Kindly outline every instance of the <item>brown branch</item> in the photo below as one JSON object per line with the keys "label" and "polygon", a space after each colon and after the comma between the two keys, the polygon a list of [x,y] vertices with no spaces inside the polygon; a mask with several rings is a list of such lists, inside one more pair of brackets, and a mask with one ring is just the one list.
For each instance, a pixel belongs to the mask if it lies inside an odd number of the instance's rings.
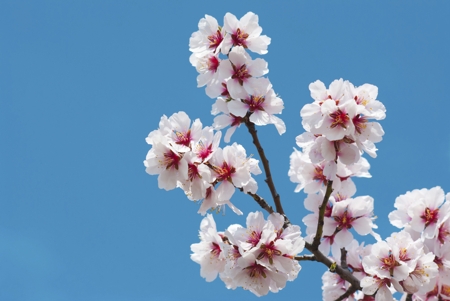
{"label": "brown branch", "polygon": [[[348,270],[343,268],[339,265],[334,266],[334,272],[338,274],[341,278],[350,283],[353,287],[355,291],[358,290],[362,290],[359,280]],[[311,244],[307,242],[305,244],[305,248],[311,252],[314,256],[318,262],[320,262],[324,264],[329,268],[333,265],[334,262],[327,257],[317,249],[313,248],[312,244]]]}
{"label": "brown branch", "polygon": [[257,135],[257,131],[254,124],[249,119],[249,114],[244,119],[245,125],[247,126],[248,130],[251,135],[253,139],[253,143],[256,147],[264,168],[266,176],[265,182],[266,182],[269,188],[272,195],[277,212],[281,214],[286,218],[286,216],[282,207],[280,199],[280,195],[277,193],[272,177],[268,159],[267,158]]}
{"label": "brown branch", "polygon": [[333,190],[332,187],[332,181],[328,181],[327,186],[326,192],[324,196],[324,198],[320,207],[319,208],[319,212],[318,223],[315,237],[314,238],[312,245],[313,250],[318,250],[318,246],[320,245],[320,241],[323,233],[324,219],[325,210],[329,199]]}
{"label": "brown branch", "polygon": [[412,298],[413,294],[407,294],[405,301],[412,301]]}
{"label": "brown branch", "polygon": [[296,256],[295,255],[294,260],[301,261],[317,261],[315,257],[313,256],[315,255],[304,255],[302,256]]}
{"label": "brown branch", "polygon": [[[260,205],[261,208],[265,210],[270,214],[274,213],[274,211],[273,209],[263,198],[256,194],[249,192],[245,193],[249,195]],[[240,191],[243,192],[244,192],[243,188],[239,188]]]}
{"label": "brown branch", "polygon": [[341,249],[341,264],[342,268],[346,269],[347,270],[348,270],[347,259],[347,252],[345,248],[341,248],[340,251]]}
{"label": "brown branch", "polygon": [[345,293],[335,300],[336,301],[341,301],[347,298],[353,294],[353,293],[357,291],[357,290],[352,284]]}

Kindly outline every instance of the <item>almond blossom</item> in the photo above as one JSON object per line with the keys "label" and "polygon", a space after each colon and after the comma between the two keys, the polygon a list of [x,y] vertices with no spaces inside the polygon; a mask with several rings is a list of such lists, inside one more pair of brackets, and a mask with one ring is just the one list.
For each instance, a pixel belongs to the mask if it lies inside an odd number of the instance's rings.
{"label": "almond blossom", "polygon": [[227,33],[223,42],[222,51],[223,54],[228,54],[230,49],[233,47],[241,46],[259,54],[263,54],[267,53],[267,48],[270,43],[271,39],[265,35],[261,35],[262,29],[258,23],[258,16],[251,12],[247,12],[239,21],[232,13],[226,13],[224,20],[224,29]]}

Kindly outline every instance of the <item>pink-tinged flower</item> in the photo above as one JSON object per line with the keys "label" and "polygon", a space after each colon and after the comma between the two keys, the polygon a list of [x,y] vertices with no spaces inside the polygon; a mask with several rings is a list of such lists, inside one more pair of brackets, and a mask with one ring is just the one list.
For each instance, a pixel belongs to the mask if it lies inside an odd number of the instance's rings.
{"label": "pink-tinged flower", "polygon": [[206,190],[206,194],[204,198],[201,203],[201,205],[198,211],[201,215],[205,215],[209,209],[218,212],[224,212],[227,205],[234,213],[238,215],[242,215],[243,213],[236,207],[231,203],[229,199],[227,199],[219,200],[217,193],[213,186],[209,186]]}
{"label": "pink-tinged flower", "polygon": [[435,264],[436,263],[438,270],[440,282],[444,284],[450,285],[450,245],[445,244],[443,245],[436,243],[436,239],[428,239],[430,240],[425,240],[425,244],[428,250],[432,252],[434,256],[433,260]]}
{"label": "pink-tinged flower", "polygon": [[378,120],[381,120],[385,118],[386,114],[385,115],[386,110],[384,106],[380,101],[376,100],[378,93],[378,87],[370,84],[364,84],[356,88],[352,83],[348,83],[348,89],[349,97],[354,99],[356,103],[365,109],[363,113],[365,117]]}
{"label": "pink-tinged flower", "polygon": [[411,294],[416,293],[420,291],[429,291],[433,289],[435,283],[434,278],[439,274],[438,269],[438,265],[434,262],[435,256],[433,253],[429,252],[429,253],[421,255],[418,259],[415,268],[404,281],[400,282],[405,291]]}
{"label": "pink-tinged flower", "polygon": [[325,219],[324,230],[324,235],[331,235],[335,234],[335,241],[339,247],[343,248],[350,244],[353,239],[353,236],[349,230],[354,228],[357,233],[361,235],[366,235],[371,233],[373,228],[377,228],[373,221],[373,199],[367,195],[353,199],[349,199],[340,201],[334,204],[333,207],[330,218]]}
{"label": "pink-tinged flower", "polygon": [[288,279],[288,275],[286,274],[272,269],[259,263],[252,253],[244,253],[242,257],[238,258],[237,263],[238,269],[234,269],[235,273],[232,278],[233,282],[228,284],[227,288],[235,289],[237,287],[242,287],[246,290],[250,291],[256,295],[261,296],[265,295],[270,291],[275,293],[284,288]]}
{"label": "pink-tinged flower", "polygon": [[214,129],[219,130],[229,126],[231,127],[226,131],[224,139],[225,142],[229,144],[231,137],[235,131],[240,125],[243,121],[243,117],[235,116],[230,113],[227,105],[227,101],[223,98],[219,97],[216,101],[212,108],[211,114],[219,116],[214,118],[214,122],[213,125]]}
{"label": "pink-tinged flower", "polygon": [[217,231],[215,222],[211,214],[208,214],[201,222],[199,234],[201,242],[190,246],[193,253],[190,258],[201,266],[200,274],[207,282],[211,282],[217,277],[218,273],[223,272],[226,262],[223,250],[224,250],[224,246],[221,235]]}
{"label": "pink-tinged flower", "polygon": [[436,276],[436,283],[434,287],[430,290],[428,291],[421,291],[412,295],[416,298],[412,300],[419,301],[439,301],[450,300],[450,285],[442,283],[440,278]]}
{"label": "pink-tinged flower", "polygon": [[249,85],[249,79],[253,77],[259,77],[268,73],[267,63],[265,60],[258,58],[253,61],[242,46],[238,46],[233,48],[229,55],[229,59],[222,61],[219,67],[220,77],[226,79],[227,79],[227,87],[229,93],[233,99],[245,99],[252,90]]}
{"label": "pink-tinged flower", "polygon": [[189,45],[190,49],[194,56],[203,57],[207,53],[216,53],[220,50],[222,43],[224,34],[221,27],[219,26],[217,20],[213,17],[205,14],[205,18],[200,19],[198,25],[199,31],[193,33],[190,38]]}
{"label": "pink-tinged flower", "polygon": [[183,189],[190,200],[199,200],[205,198],[207,192],[207,188],[211,186],[210,182],[212,182],[211,177],[211,172],[209,168],[204,164],[202,164],[201,160],[192,152],[188,152],[182,157],[186,160],[188,167],[188,175],[187,180],[178,183],[179,187]]}
{"label": "pink-tinged flower", "polygon": [[[252,178],[250,173],[257,174],[262,173],[257,164],[258,161],[252,158],[247,158],[245,150],[241,145],[235,143],[222,149],[219,148],[214,154],[209,162],[210,167],[213,171],[213,176],[216,182],[221,183],[217,189],[217,193],[219,201],[229,200],[234,193],[235,187],[244,188],[244,192],[246,192],[245,186],[250,183]],[[256,182],[252,182],[252,187],[256,186]],[[254,189],[249,188],[255,192]]]}
{"label": "pink-tinged flower", "polygon": [[372,276],[366,276],[361,280],[360,284],[362,288],[362,292],[366,295],[372,295],[376,293],[375,297],[375,301],[394,301],[393,294],[390,288],[392,284],[397,287],[401,288],[396,281],[392,281],[386,278],[380,278],[376,276],[370,277]]}
{"label": "pink-tinged flower", "polygon": [[353,119],[356,113],[357,105],[352,101],[346,101],[337,105],[335,101],[330,99],[325,101],[322,105],[321,108],[322,115],[323,117],[317,129],[318,130],[310,131],[315,134],[320,134],[332,141],[339,140],[343,139],[346,135],[350,136],[350,135],[354,134],[355,128],[354,129]]}
{"label": "pink-tinged flower", "polygon": [[202,124],[200,120],[196,119],[193,123],[191,128],[191,121],[188,115],[185,112],[181,111],[177,113],[174,113],[168,120],[170,124],[171,135],[169,137],[169,142],[173,148],[179,152],[184,152],[191,151],[191,143],[196,140],[198,140],[201,135],[202,131]]}
{"label": "pink-tinged flower", "polygon": [[[326,271],[322,277],[322,295],[323,301],[333,301],[344,295],[350,286],[350,284],[343,279],[337,274]],[[348,297],[343,300],[350,301],[361,300],[359,299],[355,299],[356,295],[355,292]]]}
{"label": "pink-tinged flower", "polygon": [[[213,79],[208,85],[205,90],[207,96],[213,99],[217,98],[218,97],[222,97],[228,101],[232,99],[232,98],[229,93],[226,81],[222,79],[222,80],[217,80]],[[221,79],[221,77],[218,77],[218,79]]]}
{"label": "pink-tinged flower", "polygon": [[249,12],[239,20],[231,13],[227,13],[224,18],[224,29],[227,33],[224,39],[222,49],[222,54],[228,54],[231,48],[234,47],[241,46],[259,54],[263,54],[267,53],[267,48],[270,43],[271,39],[265,35],[261,35],[262,29],[258,23],[258,16],[251,12]]}
{"label": "pink-tinged flower", "polygon": [[194,142],[192,150],[200,160],[200,162],[207,162],[218,148],[220,141],[221,136],[221,132],[219,131],[214,134],[213,127],[205,127],[202,131],[201,137],[196,141]]}
{"label": "pink-tinged flower", "polygon": [[444,192],[441,187],[435,187],[429,190],[425,189],[419,190],[419,198],[414,200],[407,209],[407,213],[411,218],[410,224],[412,229],[418,232],[422,232],[425,238],[431,238],[435,236],[441,223],[450,212],[449,203],[444,203]]}
{"label": "pink-tinged flower", "polygon": [[313,163],[317,163],[316,160],[337,161],[337,160],[341,161],[344,165],[350,165],[358,162],[360,158],[360,152],[356,145],[346,142],[346,139],[341,140],[331,141],[324,137],[322,135],[316,139],[311,147],[310,157]]}
{"label": "pink-tinged flower", "polygon": [[311,97],[314,99],[314,103],[310,104],[306,104],[302,109],[300,113],[302,120],[302,124],[305,130],[316,134],[315,130],[321,126],[323,119],[321,109],[322,104],[327,100],[334,100],[336,104],[338,104],[344,101],[346,96],[348,81],[343,81],[343,79],[339,79],[332,82],[327,90],[325,86],[321,81],[317,80],[316,82],[310,84],[309,87],[311,93]]}
{"label": "pink-tinged flower", "polygon": [[214,84],[214,83],[223,81],[223,79],[219,77],[218,69],[221,61],[216,55],[212,54],[207,54],[202,57],[198,57],[194,55],[190,58],[191,63],[196,69],[199,74],[197,77],[197,87],[202,87],[206,85]]}
{"label": "pink-tinged flower", "polygon": [[418,189],[406,192],[406,194],[398,196],[395,201],[394,206],[397,210],[392,211],[388,216],[391,224],[398,228],[403,228],[410,224],[412,217],[407,213],[408,208],[416,199],[420,198],[420,193]]}
{"label": "pink-tinged flower", "polygon": [[417,257],[416,255],[420,254],[422,246],[419,241],[414,242],[408,232],[402,231],[403,232],[393,234],[385,241],[380,241],[372,245],[371,254],[363,259],[363,263],[364,271],[368,274],[375,275],[380,278],[384,279],[385,278],[399,282],[405,280],[416,267]]}
{"label": "pink-tinged flower", "polygon": [[161,189],[170,190],[176,187],[178,181],[182,182],[188,179],[188,166],[186,161],[169,143],[166,137],[160,135],[153,135],[151,139],[153,146],[148,153],[144,162],[146,168],[146,172],[152,175],[158,175],[158,187]]}
{"label": "pink-tinged flower", "polygon": [[281,98],[277,97],[270,82],[267,78],[250,78],[248,88],[250,90],[249,95],[245,98],[240,100],[236,100],[228,102],[228,107],[231,114],[241,117],[245,117],[248,112],[251,112],[250,121],[257,125],[263,126],[261,125],[273,124],[275,125],[280,135],[284,133],[286,129],[284,122],[273,114],[280,114],[284,107]]}
{"label": "pink-tinged flower", "polygon": [[359,105],[356,114],[352,120],[355,130],[351,137],[355,142],[359,149],[368,153],[371,157],[375,158],[377,149],[375,146],[375,143],[381,142],[384,132],[381,126],[378,122],[368,122],[368,116],[362,115],[363,111]]}
{"label": "pink-tinged flower", "polygon": [[246,252],[258,246],[263,232],[264,227],[267,227],[267,225],[262,212],[252,212],[248,214],[246,221],[246,228],[238,228],[234,234],[234,239],[235,243],[239,248],[242,252]]}

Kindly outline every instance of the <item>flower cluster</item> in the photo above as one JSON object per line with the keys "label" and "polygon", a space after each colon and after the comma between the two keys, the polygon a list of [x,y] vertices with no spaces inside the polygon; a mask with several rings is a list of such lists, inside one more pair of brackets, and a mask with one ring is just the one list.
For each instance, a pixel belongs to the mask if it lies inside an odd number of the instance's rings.
{"label": "flower cluster", "polygon": [[[266,61],[260,58],[252,59],[247,50],[260,54],[267,54],[267,48],[271,40],[266,35],[261,35],[262,29],[258,23],[258,16],[250,11],[239,20],[234,15],[227,13],[224,18],[224,26],[219,26],[216,19],[208,15],[201,19],[198,25],[199,31],[192,33],[189,43],[191,53],[190,62],[195,67],[199,74],[197,78],[198,87],[206,86],[206,94],[211,98],[217,98],[211,113],[218,116],[214,119],[213,127],[218,130],[230,126],[224,138],[225,142],[229,142],[231,135],[247,116],[251,122],[258,125],[274,124],[281,135],[286,129],[283,121],[273,114],[280,114],[284,107],[283,102],[275,93],[269,80],[261,76],[268,74],[268,65]],[[227,58],[220,58],[221,54]]]}
{"label": "flower cluster", "polygon": [[158,186],[162,189],[169,190],[179,187],[184,191],[190,200],[203,200],[199,212],[203,215],[211,208],[220,208],[225,205],[230,206],[238,215],[243,213],[233,205],[230,200],[235,191],[235,187],[240,188],[245,192],[255,193],[257,189],[257,183],[250,175],[262,173],[258,166],[258,160],[251,158],[247,158],[245,149],[240,145],[235,143],[222,149],[219,145],[222,132],[216,132],[210,127],[203,127],[201,122],[198,118],[191,124],[191,120],[185,112],[177,112],[168,119],[165,115],[160,119],[159,129],[152,131],[146,139],[147,143],[152,146],[144,162],[146,172],[152,175],[158,175]]}
{"label": "flower cluster", "polygon": [[304,218],[304,222],[307,226],[308,240],[312,240],[316,232],[320,206],[325,195],[328,183],[332,184],[333,191],[327,205],[324,217],[324,238],[319,249],[328,255],[331,246],[334,252],[349,245],[354,237],[349,230],[353,228],[358,234],[363,235],[371,234],[377,236],[373,231],[376,226],[373,222],[373,199],[368,196],[352,198],[357,189],[350,177],[370,177],[368,160],[360,156],[364,151],[375,158],[376,154],[374,143],[381,141],[384,132],[378,122],[369,122],[370,119],[385,119],[385,107],[376,99],[378,91],[376,86],[367,84],[357,87],[347,81],[341,79],[333,81],[328,90],[320,80],[310,84],[309,88],[314,102],[303,107],[301,113],[303,127],[307,131],[296,138],[297,145],[302,148],[302,152],[295,149],[291,156],[289,175],[292,182],[299,183],[295,191],[304,190],[308,195],[305,201],[305,207],[313,213]]}
{"label": "flower cluster", "polygon": [[191,245],[192,254],[191,259],[201,265],[200,275],[208,281],[213,281],[218,274],[228,289],[234,289],[238,287],[242,287],[258,296],[266,295],[270,291],[275,293],[285,287],[287,281],[294,280],[301,268],[294,257],[303,250],[305,243],[301,236],[300,227],[291,225],[283,229],[284,217],[277,213],[271,214],[266,222],[261,211],[248,214],[246,228],[239,225],[232,225],[224,232],[217,232],[213,217],[209,214],[202,220],[199,234],[201,242]]}
{"label": "flower cluster", "polygon": [[[244,122],[255,139],[254,125],[274,124],[280,134],[285,133],[285,124],[277,115],[283,110],[283,101],[275,93],[269,80],[263,77],[268,73],[267,62],[260,58],[252,59],[247,49],[261,55],[266,53],[271,40],[263,34],[256,15],[250,12],[239,20],[228,12],[224,18],[224,25],[220,26],[215,18],[207,15],[200,20],[197,31],[190,38],[191,63],[199,73],[197,80],[198,87],[206,86],[206,95],[216,99],[211,112],[215,117],[213,125],[204,127],[199,119],[192,121],[184,111],[162,117],[158,129],[151,132],[146,140],[152,146],[144,162],[148,174],[158,175],[158,188],[169,190],[180,187],[191,201],[201,201],[199,212],[204,216],[209,209],[220,209],[227,204],[237,214],[243,213],[230,202],[236,188],[251,195],[270,215],[266,221],[261,211],[247,215],[246,227],[236,224],[229,226],[225,232],[218,232],[212,215],[208,214],[202,221],[200,227],[200,243],[191,244],[191,259],[200,265],[200,275],[210,283],[219,276],[229,290],[240,287],[260,296],[283,289],[288,281],[295,280],[300,270],[299,260],[316,260],[330,267],[322,277],[323,300],[372,301],[392,301],[394,292],[404,293],[402,300],[427,301],[450,300],[450,192],[446,196],[440,187],[412,191],[398,197],[395,202],[395,209],[389,216],[390,222],[402,230],[383,240],[375,231],[374,200],[371,196],[354,196],[357,189],[351,177],[370,177],[368,161],[361,156],[366,153],[375,159],[377,149],[375,144],[381,141],[384,131],[377,121],[385,118],[386,109],[378,99],[378,87],[366,83],[358,87],[342,79],[333,81],[328,88],[319,80],[308,85],[314,102],[304,106],[300,113],[305,132],[295,139],[301,150],[295,149],[290,158],[289,178],[292,182],[297,183],[296,192],[303,190],[307,195],[303,205],[312,212],[303,218],[306,227],[306,237],[302,238],[299,226],[292,225],[285,214],[270,175],[269,163],[259,142],[253,139],[267,173],[267,180],[278,214],[256,193],[258,186],[252,175],[261,174],[257,160],[247,157],[245,149],[237,143],[220,148],[221,130],[230,126],[223,139],[228,143],[233,132]],[[372,245],[360,244],[354,237],[355,232],[362,236],[371,234],[377,242]],[[306,247],[313,255],[298,256]]]}

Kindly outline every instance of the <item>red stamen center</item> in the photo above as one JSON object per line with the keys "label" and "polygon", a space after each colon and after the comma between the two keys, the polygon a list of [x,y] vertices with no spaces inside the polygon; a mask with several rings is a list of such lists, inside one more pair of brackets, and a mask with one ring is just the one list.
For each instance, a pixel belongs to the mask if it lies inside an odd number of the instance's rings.
{"label": "red stamen center", "polygon": [[335,127],[339,126],[343,128],[347,128],[346,124],[349,122],[349,118],[347,114],[339,109],[338,108],[335,112],[329,115],[332,119],[333,120],[331,126],[331,128],[335,128]]}
{"label": "red stamen center", "polygon": [[255,96],[251,95],[249,99],[244,100],[244,104],[245,103],[249,106],[249,110],[250,112],[259,111],[264,111],[263,102],[264,104],[265,98],[264,96]]}
{"label": "red stamen center", "polygon": [[208,39],[210,42],[209,48],[214,50],[215,51],[222,41],[223,39],[223,37],[219,29],[218,29],[215,34],[208,36]]}
{"label": "red stamen center", "polygon": [[224,161],[222,165],[222,167],[216,167],[215,170],[218,174],[217,180],[220,181],[228,180],[231,181],[232,174],[236,171],[234,167],[227,164],[228,163]]}
{"label": "red stamen center", "polygon": [[246,39],[247,39],[249,35],[246,33],[240,30],[240,28],[238,28],[234,34],[231,34],[231,36],[233,43],[234,46],[242,46],[245,48],[247,48],[247,43]]}
{"label": "red stamen center", "polygon": [[237,79],[240,85],[242,86],[244,81],[248,78],[252,77],[248,72],[248,71],[246,68],[246,64],[245,64],[241,66],[235,66],[233,63],[232,65],[233,71],[233,75],[230,77],[233,79]]}
{"label": "red stamen center", "polygon": [[164,160],[161,163],[161,164],[166,166],[166,169],[175,168],[177,171],[178,169],[178,165],[181,159],[181,157],[176,154],[171,150],[169,150],[162,156],[164,156]]}
{"label": "red stamen center", "polygon": [[186,132],[180,132],[175,130],[172,132],[174,132],[176,136],[175,143],[181,145],[187,146],[188,147],[190,146],[191,138],[191,133],[190,129]]}
{"label": "red stamen center", "polygon": [[438,219],[438,215],[439,209],[435,209],[433,210],[427,207],[425,210],[425,211],[421,216],[421,217],[425,222],[425,227],[433,223],[436,223]]}
{"label": "red stamen center", "polygon": [[257,259],[260,260],[266,257],[268,258],[270,264],[272,265],[273,263],[273,256],[278,256],[282,255],[282,252],[276,249],[276,248],[273,241],[272,241],[268,244],[262,244],[260,248],[263,251],[258,255]]}
{"label": "red stamen center", "polygon": [[264,266],[260,265],[255,262],[251,265],[243,269],[250,271],[249,272],[249,276],[252,278],[257,278],[261,277],[265,278],[267,277],[265,273],[266,269]]}

